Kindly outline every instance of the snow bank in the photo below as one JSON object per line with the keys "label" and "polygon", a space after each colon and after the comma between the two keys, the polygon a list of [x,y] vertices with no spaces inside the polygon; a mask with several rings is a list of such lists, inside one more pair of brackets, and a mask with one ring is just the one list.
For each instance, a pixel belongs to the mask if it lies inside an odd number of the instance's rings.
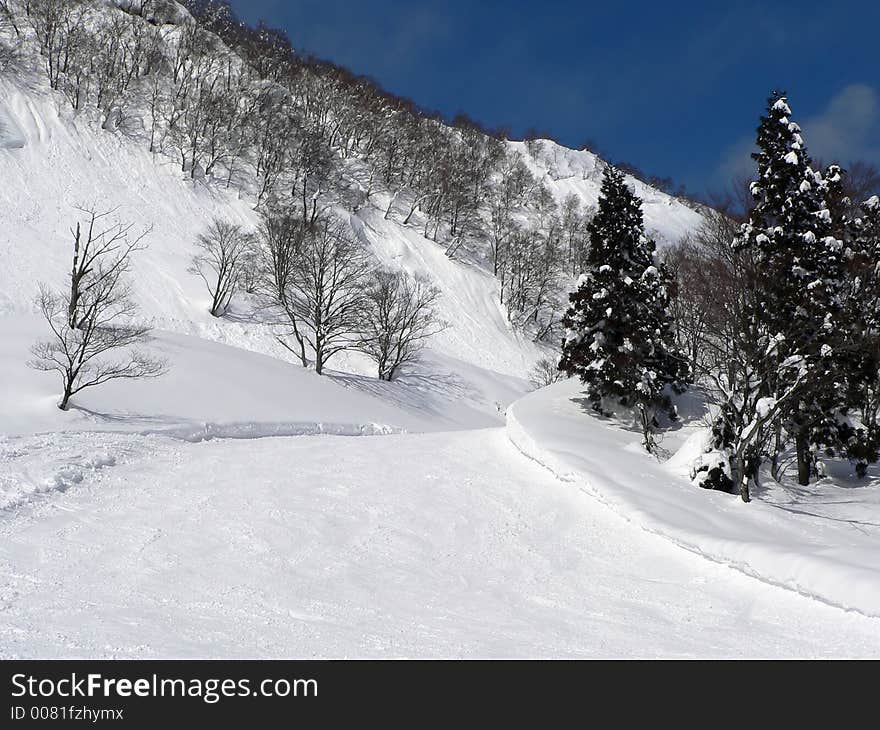
{"label": "snow bank", "polygon": [[[36,337],[44,335],[45,325],[37,316],[24,317],[0,317],[0,409],[0,434],[17,435],[53,431],[123,431],[139,433],[160,433],[189,440],[331,433],[350,435],[432,430],[434,420],[419,410],[418,404],[388,403],[383,390],[394,392],[395,383],[377,385],[372,393],[281,360],[199,338],[167,332],[157,332],[148,349],[168,362],[168,373],[156,379],[111,382],[75,395],[68,413],[58,410],[60,376],[27,368],[28,347]],[[433,427],[450,427],[449,421]]]}
{"label": "snow bank", "polygon": [[[576,380],[569,380],[535,392],[514,403],[507,411],[507,435],[521,452],[547,467],[561,479],[573,483],[646,530],[666,537],[680,546],[758,578],[831,604],[873,616],[880,616],[880,507],[853,499],[853,489],[840,487],[835,502],[844,498],[851,506],[831,516],[816,509],[796,509],[790,504],[772,503],[758,498],[748,505],[731,495],[696,489],[683,477],[641,450],[639,434],[623,429],[617,423],[593,416]],[[825,488],[819,500],[834,499]],[[865,516],[866,507],[874,514]]]}
{"label": "snow bank", "polygon": [[141,431],[143,435],[159,434],[194,443],[218,439],[248,439],[315,435],[360,436],[386,435],[405,432],[401,428],[387,425],[369,423],[365,424],[321,423],[308,422],[280,423],[245,422],[224,424],[208,423],[195,426]]}

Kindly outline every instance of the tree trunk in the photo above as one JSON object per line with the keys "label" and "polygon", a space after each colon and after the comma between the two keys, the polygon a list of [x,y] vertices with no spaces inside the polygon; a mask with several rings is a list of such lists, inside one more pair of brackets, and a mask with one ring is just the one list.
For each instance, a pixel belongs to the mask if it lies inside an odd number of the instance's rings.
{"label": "tree trunk", "polygon": [[803,430],[797,434],[796,441],[797,460],[798,470],[798,483],[803,486],[808,485],[811,471],[809,453],[809,443],[806,435]]}
{"label": "tree trunk", "polygon": [[220,296],[220,283],[218,280],[217,288],[214,293],[210,314],[214,317],[218,318],[222,316],[223,312],[222,302]]}
{"label": "tree trunk", "polygon": [[782,448],[781,435],[781,428],[776,426],[774,438],[774,447],[771,462],[771,474],[777,483],[781,483],[781,477],[779,457]]}
{"label": "tree trunk", "polygon": [[734,485],[738,485],[740,496],[743,502],[750,502],[749,478],[741,458],[735,455],[731,460],[731,468]]}
{"label": "tree trunk", "polygon": [[652,435],[652,419],[649,410],[646,406],[640,404],[638,408],[643,437],[643,445],[646,451],[653,454],[655,445]]}
{"label": "tree trunk", "polygon": [[80,225],[77,221],[74,243],[74,255],[71,276],[71,288],[68,309],[68,323],[71,328],[77,328],[77,319],[76,315],[79,301],[79,275],[78,271],[79,267],[80,243]]}
{"label": "tree trunk", "polygon": [[69,410],[69,402],[71,394],[70,384],[66,383],[62,399],[58,407],[63,411]]}

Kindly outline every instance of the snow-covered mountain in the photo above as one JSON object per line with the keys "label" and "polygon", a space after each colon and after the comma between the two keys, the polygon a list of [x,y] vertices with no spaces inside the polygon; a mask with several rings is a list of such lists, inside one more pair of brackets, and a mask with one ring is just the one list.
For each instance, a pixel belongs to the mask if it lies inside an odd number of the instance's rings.
{"label": "snow-covered mountain", "polygon": [[[645,455],[628,424],[585,416],[574,380],[531,394],[529,375],[537,360],[557,350],[508,318],[487,253],[489,242],[476,236],[459,255],[450,255],[448,240],[426,237],[424,215],[386,215],[397,192],[381,185],[358,154],[343,159],[341,186],[368,192],[354,205],[341,195],[333,208],[381,264],[425,277],[439,290],[438,314],[447,326],[431,339],[419,363],[392,382],[380,381],[364,355],[347,351],[332,359],[323,377],[297,363],[262,317],[256,298],[242,293],[224,317],[212,317],[205,284],[189,269],[196,239],[216,216],[255,231],[260,222],[253,186],[191,175],[170,155],[149,152],[142,136],[105,128],[96,109],[73,110],[59,92],[49,88],[34,43],[24,38],[19,61],[0,73],[0,598],[0,656],[224,657],[451,656],[663,656],[876,655],[880,650],[878,619],[863,615],[880,611],[872,558],[872,504],[854,513],[829,486],[808,522],[799,522],[786,491],[774,491],[737,536],[741,503],[692,488],[685,476]],[[60,290],[70,281],[72,233],[82,206],[108,211],[148,235],[130,263],[133,297],[156,330],[148,348],[168,360],[168,372],[158,379],[113,382],[78,394],[71,412],[58,410],[58,376],[28,368],[29,348],[48,331],[34,303],[41,281]],[[597,204],[603,163],[596,155],[542,141],[505,143],[560,203],[574,194],[585,211]],[[630,177],[643,206],[647,232],[663,247],[699,226],[702,215],[689,205]],[[699,435],[698,402],[681,430],[670,433],[664,447],[688,450]],[[192,17],[177,3],[165,2],[163,19],[186,24]],[[108,14],[137,0],[101,4]],[[848,613],[797,593],[856,610]],[[827,551],[817,534],[837,546]]]}
{"label": "snow-covered mountain", "polygon": [[[594,153],[587,150],[574,150],[563,146],[552,140],[538,140],[536,154],[531,154],[525,142],[510,142],[511,148],[521,153],[534,174],[546,183],[560,203],[569,195],[575,194],[585,208],[594,208],[598,200],[603,170],[607,163]],[[702,216],[696,206],[655,188],[628,174],[627,181],[638,197],[642,200],[646,234],[653,238],[660,248],[677,242],[700,225]]]}

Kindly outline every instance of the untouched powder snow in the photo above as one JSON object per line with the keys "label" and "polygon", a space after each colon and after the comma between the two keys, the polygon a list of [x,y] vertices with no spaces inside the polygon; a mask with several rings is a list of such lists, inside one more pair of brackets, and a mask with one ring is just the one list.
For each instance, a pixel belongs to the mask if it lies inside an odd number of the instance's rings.
{"label": "untouched powder snow", "polygon": [[[102,467],[81,464],[58,478],[75,484],[65,492],[7,513],[0,522],[0,651],[3,657],[559,657],[872,656],[880,652],[880,621],[830,607],[706,561],[627,523],[587,494],[559,480],[512,449],[502,428],[350,440],[326,436],[198,443],[116,434],[70,434],[57,441],[57,453],[101,456]],[[26,439],[8,459],[34,464]]]}
{"label": "untouched powder snow", "polygon": [[[838,487],[800,495],[800,503],[761,499],[760,491],[749,505],[734,496],[695,488],[676,468],[682,468],[675,458],[663,466],[641,448],[639,433],[622,428],[618,422],[594,416],[577,380],[571,379],[532,393],[511,406],[507,413],[507,431],[510,439],[524,454],[544,465],[563,480],[576,484],[639,525],[707,558],[733,566],[751,575],[844,608],[880,617],[880,562],[877,558],[880,541],[880,502],[867,495],[861,503],[853,494],[859,489]],[[827,509],[833,502],[856,503],[841,509]],[[681,448],[691,452],[695,436]]]}
{"label": "untouched powder snow", "polygon": [[[487,392],[506,402],[518,396],[522,390],[518,380],[488,382],[478,389],[468,390],[466,378],[456,381],[450,373],[456,368],[467,373],[466,365],[440,361],[425,364],[433,369],[430,376],[414,372],[401,382],[386,383],[370,377],[332,373],[322,376],[294,364],[241,349],[175,333],[156,332],[149,348],[168,363],[167,373],[159,378],[134,381],[116,381],[76,394],[70,412],[59,411],[60,376],[27,368],[28,348],[42,328],[39,316],[0,318],[0,380],[9,386],[0,390],[0,433],[15,435],[50,431],[91,430],[165,432],[191,439],[311,433],[376,433],[482,427],[503,422],[501,402],[482,399]],[[481,376],[475,368],[471,379]]]}

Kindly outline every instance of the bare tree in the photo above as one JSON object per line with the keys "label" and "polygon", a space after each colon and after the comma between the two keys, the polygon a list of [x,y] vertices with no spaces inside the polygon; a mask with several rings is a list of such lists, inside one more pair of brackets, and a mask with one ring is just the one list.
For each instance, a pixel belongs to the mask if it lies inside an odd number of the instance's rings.
{"label": "bare tree", "polygon": [[489,228],[493,273],[504,279],[508,241],[516,226],[513,219],[514,212],[523,205],[535,182],[518,152],[512,152],[502,157],[498,166],[496,180],[489,200]]}
{"label": "bare tree", "polygon": [[341,351],[352,348],[357,344],[363,316],[364,296],[364,280],[369,268],[368,256],[362,244],[355,239],[348,223],[335,219],[318,220],[312,227],[305,229],[298,255],[284,296],[298,323],[300,333],[314,354],[316,372],[320,374],[331,357]]}
{"label": "bare tree", "polygon": [[188,270],[202,279],[212,298],[210,313],[216,317],[221,317],[227,310],[232,298],[241,285],[247,263],[253,244],[253,237],[238,225],[219,219],[214,219],[206,231],[196,239],[197,251],[192,258],[191,264]]}
{"label": "bare tree", "polygon": [[[302,245],[304,231],[298,216],[276,211],[270,211],[264,214],[260,234],[262,244],[258,264],[258,288],[266,306],[279,312],[279,317],[274,323],[284,329],[276,338],[279,343],[298,357],[303,367],[308,367],[306,346],[297,309],[294,305],[294,278]],[[296,344],[296,350],[288,341],[292,337]]]}
{"label": "bare tree", "polygon": [[29,0],[26,7],[27,19],[33,30],[40,47],[40,51],[45,60],[45,69],[52,89],[59,89],[61,80],[68,70],[78,41],[82,37],[85,6],[82,0]]}
{"label": "bare tree", "polygon": [[426,340],[444,329],[446,324],[438,320],[435,307],[441,292],[423,277],[412,277],[403,272],[380,270],[373,274],[367,288],[366,298],[367,302],[365,319],[359,349],[368,355],[378,366],[378,376],[380,380],[391,381],[401,368],[417,360]]}
{"label": "bare tree", "polygon": [[571,193],[564,199],[561,209],[561,218],[560,223],[563,238],[565,242],[567,271],[576,278],[582,271],[586,257],[589,240],[586,229],[590,216],[589,211],[583,211],[578,197],[575,193]]}
{"label": "bare tree", "polygon": [[704,487],[738,492],[744,501],[750,501],[750,483],[757,483],[759,465],[763,455],[770,455],[775,477],[778,457],[785,445],[783,432],[779,425],[781,411],[800,397],[807,375],[804,358],[790,358],[782,365],[792,375],[785,385],[772,384],[759,366],[768,348],[776,348],[778,341],[763,342],[755,332],[748,313],[755,305],[756,281],[760,274],[750,252],[733,246],[738,225],[732,213],[713,212],[705,215],[704,223],[692,236],[666,256],[676,280],[675,314],[680,344],[689,356],[696,379],[707,398],[717,409],[712,425],[714,437],[725,444],[724,448],[712,448],[699,458],[693,467],[694,479]]}
{"label": "bare tree", "polygon": [[83,389],[100,385],[110,380],[155,377],[165,372],[165,363],[134,348],[148,339],[150,327],[134,320],[137,310],[124,277],[128,269],[128,257],[133,247],[114,254],[118,249],[104,249],[103,253],[92,257],[85,285],[78,289],[76,305],[72,299],[74,288],[65,296],[42,286],[38,305],[51,330],[52,337],[33,346],[29,366],[38,370],[58,372],[62,376],[63,392],[59,407],[68,410],[70,398]]}
{"label": "bare tree", "polygon": [[276,323],[285,330],[277,338],[280,343],[296,355],[306,367],[309,363],[309,350],[314,356],[315,371],[320,374],[330,358],[341,351],[355,348],[359,342],[365,303],[365,279],[370,267],[367,253],[362,244],[355,239],[347,223],[338,219],[318,218],[312,226],[305,226],[297,213],[274,211],[265,215],[261,231],[260,290],[266,303],[280,315]]}
{"label": "bare tree", "polygon": [[4,36],[14,33],[17,40],[20,33],[7,0],[0,0],[0,71],[4,70],[10,67],[16,59],[16,45],[9,44]]}
{"label": "bare tree", "polygon": [[287,140],[286,159],[286,170],[290,183],[290,201],[297,201],[301,208],[303,226],[311,227],[315,224],[321,213],[318,202],[322,189],[326,188],[334,167],[332,152],[323,141],[318,131],[314,128],[302,127]]}
{"label": "bare tree", "polygon": [[537,389],[553,384],[567,378],[567,374],[559,369],[557,359],[545,356],[540,358],[530,372],[529,379],[532,386]]}
{"label": "bare tree", "polygon": [[722,364],[724,356],[714,352],[714,342],[729,342],[730,332],[725,330],[736,325],[726,320],[727,316],[735,317],[740,306],[743,282],[738,280],[738,273],[745,271],[746,261],[729,248],[738,231],[737,221],[723,213],[708,210],[704,215],[704,222],[695,232],[663,252],[663,259],[674,279],[676,296],[671,299],[670,306],[676,326],[676,335],[679,347],[688,357],[692,367],[697,372]]}
{"label": "bare tree", "polygon": [[130,255],[144,248],[144,240],[150,229],[137,234],[133,234],[134,224],[120,222],[113,217],[117,209],[101,212],[89,207],[78,207],[79,211],[88,217],[84,227],[79,220],[71,231],[74,245],[68,304],[68,325],[73,328],[79,327],[86,310],[85,298],[92,289],[102,290],[106,281],[112,280],[127,268]]}

